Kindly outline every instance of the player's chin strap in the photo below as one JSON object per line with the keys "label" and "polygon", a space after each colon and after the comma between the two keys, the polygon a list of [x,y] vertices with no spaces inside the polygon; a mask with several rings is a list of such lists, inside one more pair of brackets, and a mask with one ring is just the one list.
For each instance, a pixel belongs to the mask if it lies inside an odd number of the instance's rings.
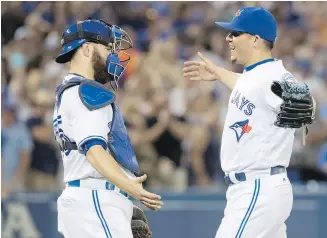
{"label": "player's chin strap", "polygon": [[[306,144],[306,140],[308,133],[308,127],[306,126],[305,125],[302,129],[302,140],[304,147]],[[313,96],[310,97],[312,97],[313,107],[312,116],[311,114],[312,121],[315,117],[316,109],[316,102]]]}

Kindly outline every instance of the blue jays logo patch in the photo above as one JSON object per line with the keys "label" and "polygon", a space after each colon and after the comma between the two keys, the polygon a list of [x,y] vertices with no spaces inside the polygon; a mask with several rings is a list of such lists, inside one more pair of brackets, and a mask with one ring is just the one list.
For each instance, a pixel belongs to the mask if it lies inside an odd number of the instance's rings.
{"label": "blue jays logo patch", "polygon": [[243,10],[244,9],[241,9],[237,11],[235,15],[235,17],[236,17],[240,16]]}
{"label": "blue jays logo patch", "polygon": [[233,129],[236,135],[237,141],[238,143],[242,137],[245,133],[249,133],[252,129],[253,128],[249,125],[249,121],[247,118],[247,120],[236,122],[228,128]]}

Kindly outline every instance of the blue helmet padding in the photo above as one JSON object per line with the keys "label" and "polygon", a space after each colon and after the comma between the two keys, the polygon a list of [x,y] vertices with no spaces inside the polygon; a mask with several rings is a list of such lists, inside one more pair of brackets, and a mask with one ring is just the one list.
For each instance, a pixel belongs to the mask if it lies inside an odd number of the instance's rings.
{"label": "blue helmet padding", "polygon": [[[109,39],[111,34],[111,30],[109,26],[102,22],[98,20],[85,20],[85,21],[71,25],[63,34],[62,38],[63,38],[67,35],[78,32],[78,24],[80,24],[81,28],[82,31],[99,34],[100,35],[105,39]],[[71,54],[68,54],[71,52],[76,49],[83,44],[88,41],[90,41],[90,39],[78,39],[67,43],[67,44],[63,45],[62,51],[59,54],[56,58],[56,62],[59,63],[65,63],[71,60]],[[108,44],[113,42],[108,42]]]}
{"label": "blue helmet padding", "polygon": [[112,31],[113,34],[116,39],[121,40],[122,38],[122,34],[121,29],[120,29],[115,26],[113,26]]}
{"label": "blue helmet padding", "polygon": [[114,76],[114,79],[118,81],[122,74],[125,69],[125,68],[122,64],[121,66],[121,61],[117,53],[113,53],[113,54],[108,55],[106,63],[107,72],[113,76]]}

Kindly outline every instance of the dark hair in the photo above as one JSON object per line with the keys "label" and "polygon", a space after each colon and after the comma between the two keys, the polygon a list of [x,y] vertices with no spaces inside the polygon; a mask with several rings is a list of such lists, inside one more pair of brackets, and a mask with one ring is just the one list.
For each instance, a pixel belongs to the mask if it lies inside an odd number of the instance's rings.
{"label": "dark hair", "polygon": [[274,43],[275,42],[271,41],[264,40],[264,43],[267,49],[272,50],[274,46]]}

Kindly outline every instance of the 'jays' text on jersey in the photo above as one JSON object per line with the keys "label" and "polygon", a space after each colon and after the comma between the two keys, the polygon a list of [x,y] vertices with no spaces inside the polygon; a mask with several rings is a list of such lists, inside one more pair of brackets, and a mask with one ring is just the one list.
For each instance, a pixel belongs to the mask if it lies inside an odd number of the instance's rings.
{"label": "'jays' text on jersey", "polygon": [[270,91],[273,81],[290,80],[295,80],[291,74],[286,70],[280,60],[276,60],[260,64],[247,71],[245,70],[238,79],[229,99],[229,104],[222,137],[221,158],[221,163],[224,173],[242,171],[248,171],[266,169],[279,165],[288,167],[292,151],[294,136],[294,129],[282,128],[273,125],[277,118],[277,113],[283,100]]}
{"label": "'jays' text on jersey", "polygon": [[[81,82],[86,81],[91,83],[85,90],[94,90],[92,84],[97,85],[97,82],[85,79],[75,75],[71,74],[66,76],[62,83],[58,88],[71,84],[72,86],[65,89],[62,94],[56,94],[56,105],[54,109],[53,122],[54,133],[58,142],[61,146],[61,151],[64,168],[64,182],[89,178],[104,178],[90,163],[87,159],[85,154],[87,149],[92,146],[93,142],[100,145],[113,156],[120,165],[122,169],[128,176],[133,177],[138,173],[138,166],[135,155],[130,143],[123,120],[118,108],[114,102],[96,109],[90,109],[81,99],[83,93],[80,88]],[[72,144],[76,145],[76,149],[72,149],[64,144]],[[100,96],[106,92],[104,91],[95,95]],[[86,99],[89,96],[85,95]]]}

